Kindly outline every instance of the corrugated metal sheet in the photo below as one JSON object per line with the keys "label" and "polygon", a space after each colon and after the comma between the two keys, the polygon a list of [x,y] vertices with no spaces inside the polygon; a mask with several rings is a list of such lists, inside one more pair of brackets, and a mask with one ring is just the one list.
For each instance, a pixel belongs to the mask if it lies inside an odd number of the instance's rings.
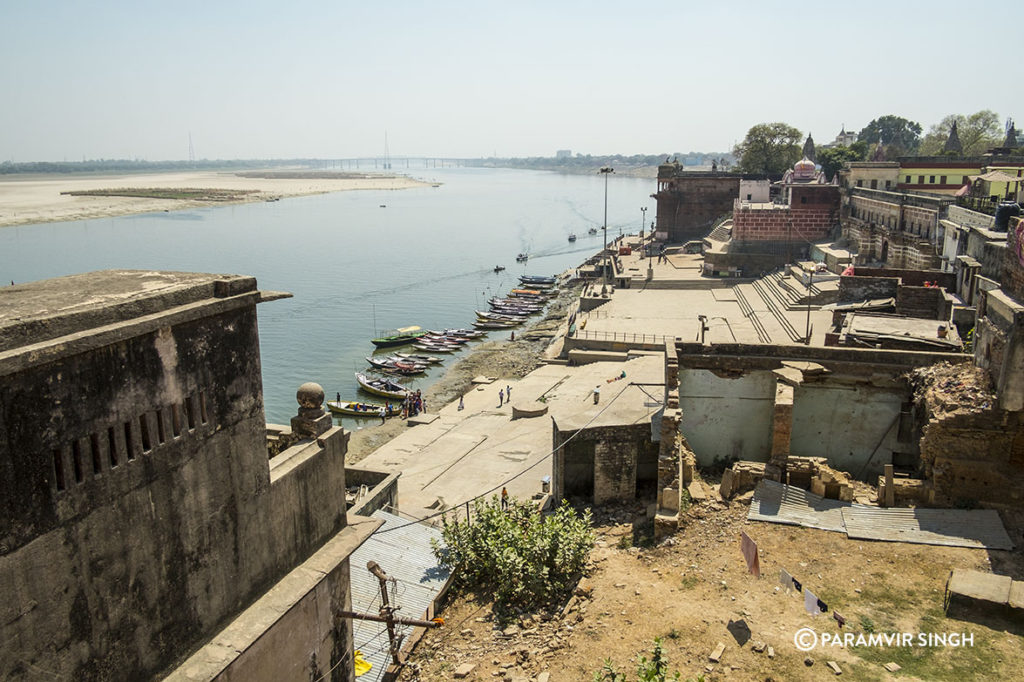
{"label": "corrugated metal sheet", "polygon": [[[369,561],[376,561],[388,576],[396,581],[388,584],[390,604],[401,607],[396,613],[398,617],[421,619],[429,606],[444,587],[449,578],[449,571],[438,564],[431,547],[431,538],[441,542],[441,531],[425,524],[409,524],[409,521],[383,511],[375,511],[371,517],[385,521],[383,526],[352,554],[350,563],[352,606],[353,611],[377,615],[381,606],[380,583],[366,568]],[[384,623],[353,619],[354,645],[373,666],[369,672],[358,678],[360,682],[379,682],[390,663],[388,634]],[[414,627],[398,625],[395,630],[407,639]]]}
{"label": "corrugated metal sheet", "polygon": [[849,538],[996,549],[1012,549],[1013,545],[996,510],[980,510],[882,508],[822,498],[802,489],[763,479],[756,487],[747,519],[808,527],[837,532],[846,532]]}
{"label": "corrugated metal sheet", "polygon": [[836,500],[826,499],[799,488],[768,480],[762,480],[756,488],[747,517],[749,519],[791,525],[795,525],[837,532],[845,532],[842,516],[842,509],[852,504]]}
{"label": "corrugated metal sheet", "polygon": [[1014,545],[1005,530],[998,513],[994,510],[983,510],[884,508],[849,508],[842,511],[847,534],[851,538],[939,545],[1010,550]]}

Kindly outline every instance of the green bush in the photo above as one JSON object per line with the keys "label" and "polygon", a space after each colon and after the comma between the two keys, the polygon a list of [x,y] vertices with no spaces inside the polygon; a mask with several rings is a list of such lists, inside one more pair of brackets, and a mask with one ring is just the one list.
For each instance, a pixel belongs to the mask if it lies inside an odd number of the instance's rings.
{"label": "green bush", "polygon": [[[669,674],[668,663],[664,653],[661,638],[655,638],[651,660],[642,655],[637,660],[636,678],[637,682],[656,682],[679,681],[683,678],[678,670]],[[627,682],[627,676],[616,668],[610,658],[606,659],[602,668],[593,674],[593,682]],[[690,682],[702,682],[705,678],[701,676],[694,680],[690,678]]]}
{"label": "green bush", "polygon": [[554,513],[540,516],[532,506],[511,499],[508,510],[503,510],[496,495],[489,500],[474,500],[472,523],[445,520],[443,530],[444,545],[433,543],[434,552],[440,562],[454,573],[459,586],[493,591],[496,615],[506,616],[517,609],[532,609],[546,604],[565,593],[580,577],[593,540],[590,510],[579,516],[565,501]]}

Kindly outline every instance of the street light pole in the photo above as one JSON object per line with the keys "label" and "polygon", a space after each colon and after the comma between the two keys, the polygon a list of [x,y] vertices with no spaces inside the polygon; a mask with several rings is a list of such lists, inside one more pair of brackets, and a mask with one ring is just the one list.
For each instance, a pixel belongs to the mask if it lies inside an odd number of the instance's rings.
{"label": "street light pole", "polygon": [[641,248],[643,248],[643,238],[646,221],[645,222],[646,211],[648,207],[644,206],[640,209],[642,213],[641,228],[640,232],[641,242]]}
{"label": "street light pole", "polygon": [[607,198],[608,176],[615,171],[613,168],[606,166],[601,168],[599,172],[604,175],[605,180],[604,195],[604,223],[603,228],[604,250],[604,284],[607,285],[608,281],[608,263],[607,240]]}

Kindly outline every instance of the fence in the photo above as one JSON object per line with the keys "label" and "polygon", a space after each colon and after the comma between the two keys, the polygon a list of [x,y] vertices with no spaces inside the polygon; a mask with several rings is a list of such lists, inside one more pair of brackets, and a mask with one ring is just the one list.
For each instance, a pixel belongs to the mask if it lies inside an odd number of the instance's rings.
{"label": "fence", "polygon": [[659,344],[663,344],[667,341],[674,340],[674,336],[650,334],[646,334],[612,331],[601,331],[577,330],[573,338],[578,339],[609,341],[615,341],[628,343]]}

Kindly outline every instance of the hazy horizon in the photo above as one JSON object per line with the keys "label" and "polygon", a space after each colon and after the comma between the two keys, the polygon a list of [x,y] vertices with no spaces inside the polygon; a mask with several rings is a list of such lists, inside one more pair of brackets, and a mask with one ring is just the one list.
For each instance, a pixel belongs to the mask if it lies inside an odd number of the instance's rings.
{"label": "hazy horizon", "polygon": [[0,87],[7,96],[0,112],[0,161],[24,162],[93,159],[187,160],[191,150],[197,160],[381,157],[387,139],[390,156],[465,158],[552,156],[560,149],[593,156],[728,151],[757,122],[784,121],[826,144],[844,127],[855,132],[879,115],[894,114],[919,122],[926,130],[947,115],[992,108],[1003,120],[1021,113],[1024,102],[1001,53],[990,53],[999,31],[1024,19],[1022,6],[936,2],[915,6],[870,1],[850,8],[820,5],[783,14],[776,5],[740,2],[709,6],[655,0],[629,9],[612,2],[517,3],[509,5],[451,2],[379,4],[299,0],[286,6],[265,1],[206,3],[185,0],[174,5],[102,1],[9,4],[0,9]]}

